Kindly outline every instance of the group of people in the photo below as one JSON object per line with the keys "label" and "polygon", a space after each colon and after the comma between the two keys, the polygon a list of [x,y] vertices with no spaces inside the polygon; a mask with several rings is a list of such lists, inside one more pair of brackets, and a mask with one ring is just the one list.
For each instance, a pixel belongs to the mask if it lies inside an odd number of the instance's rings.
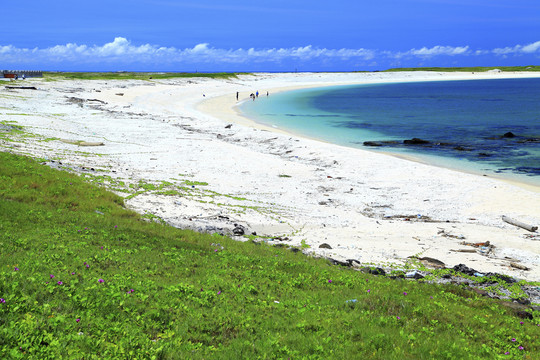
{"label": "group of people", "polygon": [[[253,101],[257,98],[259,97],[259,91],[254,92],[256,93],[252,93],[251,92],[250,97]],[[236,92],[236,99],[238,102],[239,98],[239,92]],[[266,96],[269,96],[269,92],[267,90]]]}

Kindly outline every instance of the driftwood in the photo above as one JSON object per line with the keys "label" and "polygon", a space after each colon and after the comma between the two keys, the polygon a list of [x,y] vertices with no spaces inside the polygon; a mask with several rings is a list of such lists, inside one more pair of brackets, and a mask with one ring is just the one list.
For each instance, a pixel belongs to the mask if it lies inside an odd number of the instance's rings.
{"label": "driftwood", "polygon": [[522,228],[531,232],[534,232],[539,229],[538,228],[537,226],[533,226],[514,219],[508,217],[503,215],[502,218],[503,221],[515,226]]}
{"label": "driftwood", "polygon": [[34,86],[5,86],[6,89],[14,89],[31,90],[36,90],[38,89]]}
{"label": "driftwood", "polygon": [[81,146],[104,146],[104,143],[102,142],[89,142],[77,140],[59,139],[60,141],[65,143],[70,144]]}

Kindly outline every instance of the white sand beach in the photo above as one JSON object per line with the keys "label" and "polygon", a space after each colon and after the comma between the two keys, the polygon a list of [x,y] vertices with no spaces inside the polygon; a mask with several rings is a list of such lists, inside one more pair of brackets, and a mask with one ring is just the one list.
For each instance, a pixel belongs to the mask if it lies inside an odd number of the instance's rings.
{"label": "white sand beach", "polygon": [[[0,141],[0,150],[44,158],[49,165],[91,175],[113,189],[121,188],[104,175],[128,185],[146,181],[162,184],[162,191],[146,191],[126,200],[127,206],[141,213],[154,215],[175,226],[205,231],[230,233],[238,225],[270,242],[304,247],[305,252],[341,260],[354,259],[364,264],[402,264],[411,256],[436,258],[450,267],[462,263],[481,272],[496,272],[527,280],[540,281],[540,235],[503,222],[502,215],[540,227],[540,188],[507,182],[487,176],[464,173],[370,151],[339,146],[301,137],[263,126],[241,116],[236,109],[236,92],[240,92],[240,101],[249,100],[249,94],[257,90],[263,94],[300,88],[381,82],[451,80],[540,76],[534,73],[475,73],[398,72],[394,73],[302,73],[241,75],[227,80],[199,78],[140,81],[136,80],[106,81],[87,80],[51,81],[28,79],[16,85],[35,86],[37,90],[7,89],[0,83],[0,119],[13,122],[36,136],[21,138],[19,142]],[[103,143],[103,146],[80,146],[59,139]],[[489,241],[491,247],[475,247],[463,243],[484,243]],[[318,248],[323,242],[332,248]]]}

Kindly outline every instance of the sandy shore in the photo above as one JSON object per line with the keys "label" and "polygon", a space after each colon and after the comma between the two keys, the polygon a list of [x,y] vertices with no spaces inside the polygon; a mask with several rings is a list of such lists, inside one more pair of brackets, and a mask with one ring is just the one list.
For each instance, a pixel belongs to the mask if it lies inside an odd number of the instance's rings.
{"label": "sandy shore", "polygon": [[[304,247],[309,252],[341,260],[354,259],[364,263],[403,264],[409,256],[430,257],[444,262],[449,267],[462,263],[483,272],[497,272],[528,280],[540,281],[540,235],[505,223],[500,216],[505,215],[536,226],[540,225],[540,188],[515,185],[488,177],[464,173],[363,150],[343,147],[299,137],[263,127],[239,115],[236,109],[236,91],[240,92],[240,101],[245,101],[256,90],[264,94],[305,87],[380,82],[450,80],[534,76],[530,74],[501,74],[429,73],[404,73],[254,74],[228,80],[215,80],[202,78],[147,81],[67,81],[46,82],[40,79],[27,79],[24,85],[36,86],[39,90],[0,90],[0,110],[3,120],[14,122],[36,136],[0,142],[1,150],[46,158],[48,164],[81,173],[129,198],[126,205],[140,212],[156,216],[173,225],[204,231],[230,233],[241,224],[247,233],[272,238],[266,241]],[[104,146],[79,146],[59,139],[100,143]],[[482,243],[490,241],[491,247],[478,248],[463,243]],[[138,187],[142,181],[157,184],[153,189]],[[331,249],[318,247],[327,243]]]}

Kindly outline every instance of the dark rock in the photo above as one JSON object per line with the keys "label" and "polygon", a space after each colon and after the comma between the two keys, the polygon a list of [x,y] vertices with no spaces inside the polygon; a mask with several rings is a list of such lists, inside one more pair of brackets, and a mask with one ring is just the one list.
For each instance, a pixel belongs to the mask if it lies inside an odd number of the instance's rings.
{"label": "dark rock", "polygon": [[516,316],[517,316],[524,319],[533,319],[533,314],[529,311],[532,309],[528,306],[516,303],[515,302],[501,301],[500,304],[512,310]]}
{"label": "dark rock", "polygon": [[513,301],[519,304],[524,305],[530,305],[531,303],[531,301],[529,299],[525,298],[521,298],[517,299],[514,299]]}
{"label": "dark rock", "polygon": [[471,268],[470,268],[463,264],[461,264],[454,266],[452,269],[457,272],[458,272],[471,276],[475,275],[473,274],[478,272],[477,271]]}
{"label": "dark rock", "polygon": [[454,150],[461,151],[471,151],[471,149],[463,147],[464,146],[458,146],[454,147]]}
{"label": "dark rock", "polygon": [[366,146],[378,147],[382,146],[382,143],[373,141],[367,141],[363,142],[363,145]]}
{"label": "dark rock", "polygon": [[507,283],[515,283],[516,281],[515,279],[509,276],[496,273],[490,273],[492,272],[485,274],[487,277],[493,277],[497,279],[501,280]]}
{"label": "dark rock", "polygon": [[361,269],[362,272],[374,275],[386,275],[386,273],[384,269],[377,267],[378,268],[374,268],[365,267]]}
{"label": "dark rock", "polygon": [[236,236],[243,236],[245,233],[246,228],[241,225],[235,224],[235,228],[233,230],[233,234]]}
{"label": "dark rock", "polygon": [[348,259],[345,261],[349,262],[350,266],[354,266],[354,263],[357,263],[359,265],[361,264],[360,261],[359,261],[355,259]]}
{"label": "dark rock", "polygon": [[482,289],[477,288],[473,287],[472,290],[473,292],[477,293],[477,294],[482,296],[489,297],[489,296],[488,292]]}
{"label": "dark rock", "polygon": [[330,258],[327,259],[334,265],[338,265],[341,266],[350,267],[351,265],[352,264],[348,262],[344,262]]}
{"label": "dark rock", "polygon": [[301,250],[297,248],[292,247],[290,250],[295,253],[302,251]]}
{"label": "dark rock", "polygon": [[506,138],[513,138],[517,136],[511,132],[508,132],[506,133],[501,137]]}
{"label": "dark rock", "polygon": [[441,278],[446,279],[450,279],[453,277],[449,274],[445,274],[441,276],[443,277]]}
{"label": "dark rock", "polygon": [[319,245],[319,248],[328,249],[332,249],[332,248],[329,244],[325,243],[323,243]]}
{"label": "dark rock", "polygon": [[409,140],[404,140],[403,143],[407,145],[425,145],[430,143],[429,141],[417,138],[413,138]]}
{"label": "dark rock", "polygon": [[232,126],[232,124],[229,124],[225,126],[226,129],[230,129]]}

